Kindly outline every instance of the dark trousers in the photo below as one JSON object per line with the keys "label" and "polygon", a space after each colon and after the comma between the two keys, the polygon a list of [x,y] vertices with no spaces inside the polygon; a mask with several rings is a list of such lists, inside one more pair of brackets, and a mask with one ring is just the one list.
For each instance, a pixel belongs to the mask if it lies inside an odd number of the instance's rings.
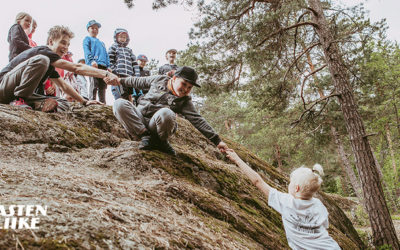
{"label": "dark trousers", "polygon": [[[106,104],[106,93],[107,85],[102,78],[99,78],[91,77],[90,81],[89,98],[91,100],[96,100],[96,95],[98,95],[98,97],[99,101],[105,104]],[[100,69],[107,70],[106,66],[98,65],[99,70]]]}

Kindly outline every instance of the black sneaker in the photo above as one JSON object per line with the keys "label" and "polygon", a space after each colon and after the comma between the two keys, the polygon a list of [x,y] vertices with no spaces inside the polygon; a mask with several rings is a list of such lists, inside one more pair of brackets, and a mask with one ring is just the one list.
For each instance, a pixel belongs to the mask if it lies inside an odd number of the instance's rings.
{"label": "black sneaker", "polygon": [[157,149],[163,152],[171,155],[176,156],[176,152],[169,142],[167,140],[161,141],[160,139]]}
{"label": "black sneaker", "polygon": [[139,147],[139,149],[144,150],[150,150],[155,149],[154,144],[153,142],[152,144],[152,137],[150,135],[146,135],[141,138],[141,143]]}

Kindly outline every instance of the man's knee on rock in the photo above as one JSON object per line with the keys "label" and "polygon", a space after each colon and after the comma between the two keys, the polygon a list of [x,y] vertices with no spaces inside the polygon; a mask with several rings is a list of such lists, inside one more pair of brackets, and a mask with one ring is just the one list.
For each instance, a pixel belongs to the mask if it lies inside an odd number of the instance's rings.
{"label": "man's knee on rock", "polygon": [[174,112],[171,109],[167,108],[163,108],[158,111],[158,114],[161,121],[161,124],[159,124],[158,129],[158,133],[161,140],[167,140],[176,130],[176,116]]}
{"label": "man's knee on rock", "polygon": [[41,55],[37,55],[35,56],[30,59],[28,60],[30,60],[30,64],[36,64],[41,66],[46,69],[48,68],[50,64],[50,60],[47,56]]}
{"label": "man's knee on rock", "polygon": [[167,121],[175,121],[176,114],[175,116],[175,114],[171,109],[167,108],[163,108],[158,111],[160,116],[161,118],[162,116],[162,120]]}
{"label": "man's knee on rock", "polygon": [[129,108],[129,101],[128,101],[124,99],[120,98],[116,100],[115,101],[113,105],[113,110],[114,114],[119,113],[123,110],[127,110],[125,109]]}

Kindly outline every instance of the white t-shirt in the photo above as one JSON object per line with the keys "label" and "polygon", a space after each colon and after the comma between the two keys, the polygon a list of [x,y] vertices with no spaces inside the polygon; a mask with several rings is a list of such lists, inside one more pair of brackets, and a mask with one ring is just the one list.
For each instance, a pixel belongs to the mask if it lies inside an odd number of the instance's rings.
{"label": "white t-shirt", "polygon": [[328,218],[328,212],[326,208],[319,199],[315,198],[308,200],[295,199],[291,194],[280,192],[273,188],[271,188],[269,193],[268,204],[270,206],[282,215],[282,219],[289,246],[294,250],[303,249],[340,249],[339,245],[329,236],[327,229],[329,225]]}

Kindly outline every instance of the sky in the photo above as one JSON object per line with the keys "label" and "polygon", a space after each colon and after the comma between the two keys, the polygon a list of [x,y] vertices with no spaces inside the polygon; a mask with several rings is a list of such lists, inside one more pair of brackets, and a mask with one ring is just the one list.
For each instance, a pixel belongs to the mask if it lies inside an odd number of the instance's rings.
{"label": "sky", "polygon": [[389,27],[387,34],[389,39],[395,41],[400,42],[400,16],[399,12],[400,8],[400,0],[340,0],[344,4],[350,6],[360,3],[364,3],[365,8],[369,11],[371,21],[378,21],[385,18],[387,23]]}
{"label": "sky", "polygon": [[[87,35],[86,25],[88,21],[94,19],[103,25],[99,31],[98,38],[104,42],[107,49],[112,45],[114,30],[119,27],[127,29],[131,38],[129,46],[136,55],[145,54],[149,59],[153,58],[159,61],[160,66],[166,63],[165,58],[165,52],[171,48],[184,50],[189,42],[188,34],[192,26],[198,19],[198,15],[195,10],[185,6],[177,6],[173,5],[155,12],[151,7],[152,0],[135,0],[135,5],[132,9],[128,9],[122,0],[70,0],[66,1],[54,0],[8,0],[3,2],[0,12],[0,38],[0,49],[0,68],[6,66],[8,62],[8,45],[7,40],[8,30],[15,21],[16,13],[23,11],[28,13],[37,21],[38,26],[32,39],[40,45],[44,45],[47,38],[47,32],[53,25],[64,25],[69,27],[75,34],[69,49],[73,54],[74,62],[83,57],[82,41]],[[400,16],[397,12],[400,8],[400,0],[340,0],[344,5],[351,5],[363,2],[370,13],[371,21],[377,21],[386,17],[389,28],[387,37],[392,40],[400,41]],[[112,104],[114,100],[108,87],[107,92],[107,104]]]}

